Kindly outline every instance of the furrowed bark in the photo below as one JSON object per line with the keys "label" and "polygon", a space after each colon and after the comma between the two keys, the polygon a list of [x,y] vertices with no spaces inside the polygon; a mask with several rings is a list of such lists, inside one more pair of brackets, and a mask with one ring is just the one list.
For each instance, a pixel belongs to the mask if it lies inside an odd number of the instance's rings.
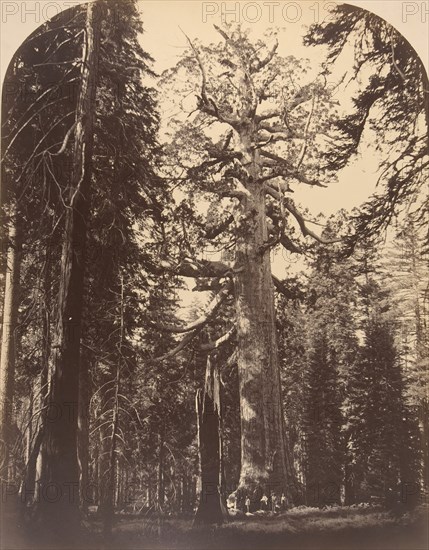
{"label": "furrowed bark", "polygon": [[[292,461],[287,455],[277,348],[274,303],[274,291],[269,254],[266,212],[266,187],[263,183],[264,167],[269,163],[279,166],[289,175],[291,170],[295,178],[303,179],[286,160],[266,152],[257,147],[260,120],[257,115],[258,99],[250,67],[242,58],[242,65],[237,67],[237,87],[240,91],[240,109],[230,109],[237,113],[233,120],[227,118],[208,94],[207,75],[202,58],[192,42],[188,39],[201,72],[201,94],[198,107],[202,112],[235,129],[234,152],[241,168],[227,177],[233,181],[239,205],[234,215],[236,232],[235,263],[227,272],[233,277],[237,332],[237,355],[239,383],[241,428],[241,470],[237,498],[239,507],[243,509],[246,496],[251,499],[251,510],[258,508],[262,493],[284,493],[292,505],[290,484],[293,480]],[[180,273],[186,276],[215,276],[212,262],[209,266],[188,266]],[[252,65],[255,71],[269,62],[275,52],[275,48],[262,60]],[[218,29],[227,44],[240,53],[238,45],[223,31]],[[261,155],[268,157],[268,161],[262,159]],[[288,105],[290,111],[296,105]],[[219,277],[223,274],[216,270]]]}

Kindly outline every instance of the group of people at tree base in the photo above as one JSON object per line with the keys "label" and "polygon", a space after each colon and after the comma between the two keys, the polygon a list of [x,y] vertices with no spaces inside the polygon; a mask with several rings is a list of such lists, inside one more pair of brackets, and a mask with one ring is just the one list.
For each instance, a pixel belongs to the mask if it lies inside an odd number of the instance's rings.
{"label": "group of people at tree base", "polygon": [[[270,498],[264,493],[260,501],[260,510],[264,511],[268,511],[277,512],[286,510],[286,497],[283,492],[280,498],[280,500],[275,493],[271,494]],[[248,495],[245,500],[245,508],[247,513],[251,513],[250,512],[251,501]]]}

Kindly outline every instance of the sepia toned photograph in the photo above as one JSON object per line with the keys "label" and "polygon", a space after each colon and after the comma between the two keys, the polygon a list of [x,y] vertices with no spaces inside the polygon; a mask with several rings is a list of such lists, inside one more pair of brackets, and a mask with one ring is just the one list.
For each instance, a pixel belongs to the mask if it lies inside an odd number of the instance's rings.
{"label": "sepia toned photograph", "polygon": [[429,1],[266,1],[135,0],[1,1],[0,382],[0,550],[429,550]]}

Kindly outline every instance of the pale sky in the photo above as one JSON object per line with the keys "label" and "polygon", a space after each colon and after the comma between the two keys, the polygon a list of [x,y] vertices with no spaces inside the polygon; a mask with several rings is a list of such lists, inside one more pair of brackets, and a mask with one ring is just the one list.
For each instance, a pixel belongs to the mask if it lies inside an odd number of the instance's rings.
{"label": "pale sky", "polygon": [[[197,38],[204,42],[218,41],[218,36],[212,24],[220,25],[225,21],[236,21],[252,29],[255,34],[262,33],[266,28],[275,27],[279,28],[279,54],[307,57],[315,63],[321,59],[320,48],[305,48],[302,44],[302,37],[306,26],[325,17],[329,2],[308,0],[276,2],[267,1],[251,2],[214,2],[167,0],[142,0],[139,4],[146,32],[141,40],[145,48],[155,58],[155,69],[159,72],[175,64],[187,43],[181,29],[192,38]],[[349,209],[362,203],[374,189],[377,160],[366,155],[364,159],[358,159],[341,174],[339,183],[332,183],[328,189],[296,189],[295,199],[309,207],[315,215],[322,210],[328,214],[342,208]],[[0,28],[1,32],[1,54],[0,73],[2,81],[10,59],[23,40],[44,21],[65,9],[83,1],[79,0],[8,1],[2,0]],[[352,0],[352,4],[364,7],[383,17],[391,23],[411,42],[427,67],[429,66],[429,1],[409,2],[394,0]]]}
{"label": "pale sky", "polygon": [[[155,67],[159,72],[173,65],[187,46],[186,39],[182,30],[191,38],[197,38],[205,43],[219,42],[219,36],[212,24],[220,25],[224,22],[236,21],[249,28],[257,35],[268,28],[275,27],[279,28],[279,54],[307,58],[317,64],[321,57],[320,48],[310,48],[302,46],[302,37],[307,27],[318,20],[323,20],[327,13],[326,8],[329,3],[306,0],[299,2],[202,2],[198,1],[168,2],[151,1],[139,3],[146,31],[143,37],[143,45],[156,60]],[[315,215],[322,211],[326,214],[331,214],[342,208],[350,209],[363,203],[374,190],[375,186],[378,161],[372,156],[365,155],[365,158],[356,159],[353,165],[344,170],[337,183],[333,183],[326,189],[295,186],[295,199],[310,209]],[[428,66],[429,42],[428,24],[429,15],[422,11],[424,2],[418,5],[418,12],[414,14],[415,6],[411,1],[405,7],[403,1],[383,1],[349,2],[367,8],[398,26],[418,51],[426,53],[426,66]]]}
{"label": "pale sky", "polygon": [[[285,27],[291,41],[296,44],[295,39],[302,24],[308,24],[324,18],[329,2],[312,0],[270,2],[266,1],[252,2],[239,2],[239,9],[234,16],[227,13],[234,11],[236,2],[203,2],[199,0],[186,1],[176,0],[141,0],[140,5],[145,17],[145,25],[150,45],[160,64],[169,64],[169,60],[177,47],[183,46],[183,37],[178,27],[180,26],[191,36],[201,36],[214,37],[213,23],[222,24],[222,15],[230,20],[234,17],[238,17],[242,23],[256,27],[267,26]],[[2,81],[9,62],[20,44],[42,23],[62,10],[77,4],[83,4],[84,0],[20,0],[1,0],[0,5],[1,14],[0,23],[0,77]],[[347,3],[365,8],[384,18],[408,39],[422,59],[427,68],[429,64],[429,0],[410,1],[394,0],[352,0]],[[252,23],[247,22],[256,19],[260,14],[260,20]],[[258,4],[260,8],[259,15],[254,5]]]}

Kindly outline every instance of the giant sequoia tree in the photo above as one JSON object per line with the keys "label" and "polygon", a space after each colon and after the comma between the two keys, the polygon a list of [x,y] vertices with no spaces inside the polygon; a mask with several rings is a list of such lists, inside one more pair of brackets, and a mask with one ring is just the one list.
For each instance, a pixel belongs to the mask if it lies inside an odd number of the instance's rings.
{"label": "giant sequoia tree", "polygon": [[[254,42],[240,30],[218,30],[223,42],[206,48],[196,45],[189,39],[189,55],[163,77],[166,81],[185,77],[187,84],[181,92],[182,98],[192,93],[198,96],[187,123],[178,121],[179,128],[168,151],[175,170],[170,176],[183,183],[182,189],[190,191],[187,213],[194,207],[193,196],[201,194],[210,202],[207,215],[195,213],[194,220],[197,231],[193,233],[184,229],[181,256],[175,266],[168,266],[178,275],[211,279],[199,288],[220,289],[203,317],[186,327],[172,327],[172,331],[188,333],[178,349],[188,342],[215,313],[228,296],[232,294],[235,307],[235,326],[226,334],[218,336],[223,340],[236,330],[241,422],[241,470],[238,492],[239,500],[248,494],[254,507],[258,505],[262,492],[286,491],[292,477],[292,465],[286,449],[274,312],[274,286],[270,261],[270,251],[278,244],[295,253],[300,247],[294,224],[307,236],[322,240],[308,228],[303,214],[290,197],[293,185],[319,186],[328,174],[318,162],[317,153],[323,142],[322,134],[327,133],[329,98],[320,82],[304,82],[298,61],[293,58],[282,58],[277,54],[278,40],[273,36]],[[202,244],[210,242],[227,250],[224,256],[225,262],[205,260],[197,256]]]}

